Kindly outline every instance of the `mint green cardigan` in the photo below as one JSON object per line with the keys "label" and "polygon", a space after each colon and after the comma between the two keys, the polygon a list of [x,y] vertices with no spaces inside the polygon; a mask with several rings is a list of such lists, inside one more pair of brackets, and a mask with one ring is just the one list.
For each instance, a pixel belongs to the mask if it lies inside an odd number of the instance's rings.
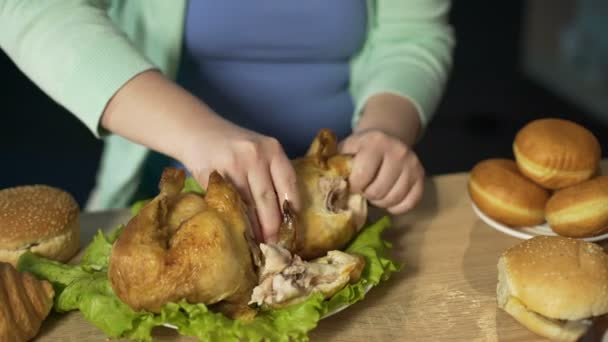
{"label": "mint green cardigan", "polygon": [[[97,136],[104,139],[105,143],[96,185],[87,204],[88,210],[126,207],[139,184],[143,163],[149,151],[144,147],[112,134],[105,135],[99,127],[100,118],[109,100],[125,83],[138,74],[149,69],[158,69],[170,78],[176,76],[181,49],[185,16],[186,0],[0,0],[0,46],[21,70],[48,95],[76,116]],[[352,124],[356,123],[367,99],[375,94],[389,92],[408,98],[418,110],[423,127],[428,123],[441,96],[451,64],[451,56],[454,43],[453,34],[447,20],[450,0],[368,0],[368,23],[367,38],[362,49],[351,61],[350,89],[355,105]]]}

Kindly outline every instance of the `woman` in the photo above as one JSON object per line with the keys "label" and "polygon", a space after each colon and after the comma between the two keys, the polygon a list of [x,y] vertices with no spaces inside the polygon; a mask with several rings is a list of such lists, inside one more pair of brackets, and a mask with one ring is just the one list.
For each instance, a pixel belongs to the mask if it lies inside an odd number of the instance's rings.
{"label": "woman", "polygon": [[42,1],[0,0],[0,46],[26,75],[55,100],[77,116],[96,135],[106,140],[96,187],[87,208],[98,209],[127,206],[152,178],[155,183],[165,162],[154,162],[162,154],[182,163],[204,187],[210,170],[217,169],[233,181],[259,218],[263,240],[273,240],[280,220],[279,201],[287,197],[297,210],[299,204],[294,171],[287,158],[302,154],[318,129],[327,126],[339,134],[341,152],[355,154],[350,182],[354,190],[362,191],[371,203],[398,215],[412,208],[421,199],[424,171],[411,147],[432,115],[443,88],[451,61],[453,37],[447,22],[449,0],[357,0],[257,1],[235,0],[213,1],[157,0],[135,1],[52,0]]}

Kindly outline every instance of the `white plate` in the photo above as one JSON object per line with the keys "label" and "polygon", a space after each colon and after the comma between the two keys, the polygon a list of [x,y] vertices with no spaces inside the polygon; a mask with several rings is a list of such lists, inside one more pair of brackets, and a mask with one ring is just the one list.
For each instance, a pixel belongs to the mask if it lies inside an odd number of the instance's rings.
{"label": "white plate", "polygon": [[[541,225],[530,227],[522,227],[515,229],[502,224],[485,215],[473,202],[472,205],[473,209],[477,216],[488,225],[493,228],[506,234],[522,239],[529,239],[535,236],[539,236],[543,235],[548,236],[557,236],[546,223]],[[582,240],[593,242],[608,239],[608,233],[602,235],[586,238],[582,238]]]}
{"label": "white plate", "polygon": [[[334,309],[326,313],[321,319],[324,319],[331,316],[336,314],[341,311],[342,311],[350,306],[352,304],[348,304],[341,306]],[[365,289],[366,294],[370,291],[373,286],[370,283]],[[170,324],[163,324],[163,326],[173,329],[177,329],[178,328]]]}

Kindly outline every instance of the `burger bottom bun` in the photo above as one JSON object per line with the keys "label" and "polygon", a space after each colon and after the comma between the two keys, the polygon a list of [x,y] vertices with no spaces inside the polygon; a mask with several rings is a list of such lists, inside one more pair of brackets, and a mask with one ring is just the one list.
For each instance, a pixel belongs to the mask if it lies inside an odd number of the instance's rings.
{"label": "burger bottom bun", "polygon": [[44,240],[38,241],[28,246],[16,249],[8,249],[0,248],[0,261],[7,262],[16,267],[18,261],[21,255],[28,250],[35,254],[57,261],[66,262],[72,258],[76,254],[80,247],[80,227],[78,217],[69,223],[65,233]]}

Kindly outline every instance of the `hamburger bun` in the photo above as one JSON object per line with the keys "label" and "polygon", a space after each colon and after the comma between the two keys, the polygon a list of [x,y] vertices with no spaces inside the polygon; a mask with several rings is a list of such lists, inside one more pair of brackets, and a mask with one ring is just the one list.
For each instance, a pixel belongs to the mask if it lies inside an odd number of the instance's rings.
{"label": "hamburger bun", "polygon": [[498,260],[498,275],[497,296],[498,306],[535,333],[554,340],[567,341],[575,341],[587,330],[593,317],[608,313],[608,256],[600,246],[586,241],[556,236],[538,236],[510,248]]}
{"label": "hamburger bun", "polygon": [[558,191],[548,200],[546,208],[546,217],[550,227],[556,233],[563,236],[574,237],[586,237],[595,236],[604,233],[608,228],[608,176],[601,176]]}
{"label": "hamburger bun", "polygon": [[540,185],[548,189],[559,189],[579,183],[592,177],[598,171],[601,154],[601,148],[597,139],[589,130],[573,122],[560,119],[541,119],[530,122],[517,133],[513,146],[516,162],[522,173]]}
{"label": "hamburger bun", "polygon": [[514,161],[505,159],[488,159],[477,164],[471,171],[468,187],[469,194],[472,200],[481,211],[493,219],[497,221],[512,227],[533,226],[545,223],[544,209],[549,196],[549,192],[525,177],[520,173]]}
{"label": "hamburger bun", "polygon": [[64,262],[69,260],[78,250],[80,246],[79,206],[71,195],[59,189],[42,185],[34,186],[22,186],[0,190],[0,260],[16,265],[19,258],[26,250],[48,258]]}

